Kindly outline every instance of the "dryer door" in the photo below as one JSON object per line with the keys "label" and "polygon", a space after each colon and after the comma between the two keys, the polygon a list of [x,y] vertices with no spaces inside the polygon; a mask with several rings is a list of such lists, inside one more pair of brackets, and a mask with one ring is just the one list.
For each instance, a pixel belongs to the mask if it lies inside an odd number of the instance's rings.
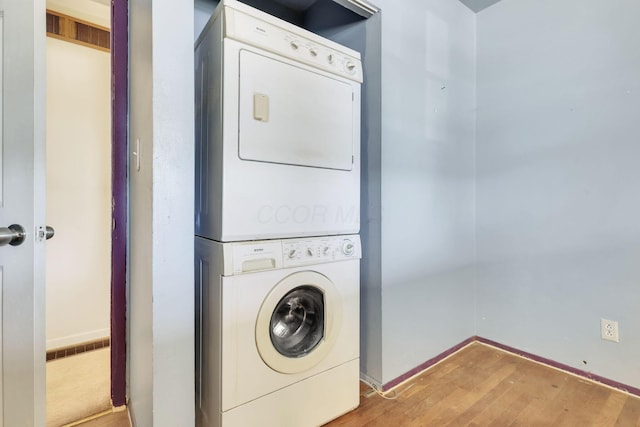
{"label": "dryer door", "polygon": [[354,144],[354,105],[355,101],[351,83],[328,74],[323,74],[289,63],[243,49],[240,53],[239,123],[239,158],[246,160],[344,170],[351,170],[353,166]]}
{"label": "dryer door", "polygon": [[256,343],[262,360],[273,369],[282,373],[298,373],[308,370],[323,360],[333,346],[342,321],[342,308],[337,290],[331,281],[325,276],[316,272],[304,271],[288,276],[282,280],[269,292],[259,311],[256,324]]}

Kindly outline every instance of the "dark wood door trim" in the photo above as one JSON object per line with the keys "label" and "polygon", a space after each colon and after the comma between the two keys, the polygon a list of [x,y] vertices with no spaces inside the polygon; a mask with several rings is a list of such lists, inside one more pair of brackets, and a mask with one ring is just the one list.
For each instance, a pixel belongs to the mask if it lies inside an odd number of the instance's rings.
{"label": "dark wood door trim", "polygon": [[126,313],[127,241],[128,183],[127,164],[128,142],[128,0],[111,0],[111,48],[112,82],[112,190],[113,197],[112,212],[112,272],[111,295],[111,396],[113,407],[126,405]]}

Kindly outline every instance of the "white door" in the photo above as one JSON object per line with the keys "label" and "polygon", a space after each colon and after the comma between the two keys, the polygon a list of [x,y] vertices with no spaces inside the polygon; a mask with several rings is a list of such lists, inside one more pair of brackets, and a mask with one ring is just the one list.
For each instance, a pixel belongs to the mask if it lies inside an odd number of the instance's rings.
{"label": "white door", "polygon": [[45,426],[45,383],[44,260],[44,225],[45,155],[44,151],[45,109],[44,95],[45,75],[45,4],[43,0],[0,0],[0,93],[2,100],[0,104],[0,227],[6,236],[8,227],[15,223],[25,229],[24,242],[18,246],[0,245],[1,352],[0,426]]}
{"label": "white door", "polygon": [[239,124],[239,158],[248,160],[315,167],[350,171],[353,167],[354,146],[355,98],[350,81],[313,71],[246,50],[240,50]]}

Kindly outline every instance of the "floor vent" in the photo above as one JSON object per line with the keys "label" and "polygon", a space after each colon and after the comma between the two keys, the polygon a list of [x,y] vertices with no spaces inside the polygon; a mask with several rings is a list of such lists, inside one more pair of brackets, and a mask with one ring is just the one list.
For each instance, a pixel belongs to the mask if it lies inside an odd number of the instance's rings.
{"label": "floor vent", "polygon": [[46,20],[46,27],[47,35],[51,37],[89,47],[108,52],[110,49],[110,32],[108,28],[102,27],[95,24],[53,11],[47,9]]}
{"label": "floor vent", "polygon": [[46,354],[46,361],[49,361],[66,357],[86,352],[100,349],[110,347],[110,338],[106,338],[82,343],[72,346],[48,350]]}

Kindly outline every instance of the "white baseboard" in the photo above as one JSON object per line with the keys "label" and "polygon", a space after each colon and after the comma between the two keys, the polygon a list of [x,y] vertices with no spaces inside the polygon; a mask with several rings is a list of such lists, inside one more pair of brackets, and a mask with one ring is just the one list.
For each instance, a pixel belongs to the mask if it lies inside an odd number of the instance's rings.
{"label": "white baseboard", "polygon": [[46,346],[47,351],[53,349],[75,346],[76,345],[87,342],[94,341],[110,337],[110,328],[104,328],[106,329],[101,329],[57,338],[47,339]]}

